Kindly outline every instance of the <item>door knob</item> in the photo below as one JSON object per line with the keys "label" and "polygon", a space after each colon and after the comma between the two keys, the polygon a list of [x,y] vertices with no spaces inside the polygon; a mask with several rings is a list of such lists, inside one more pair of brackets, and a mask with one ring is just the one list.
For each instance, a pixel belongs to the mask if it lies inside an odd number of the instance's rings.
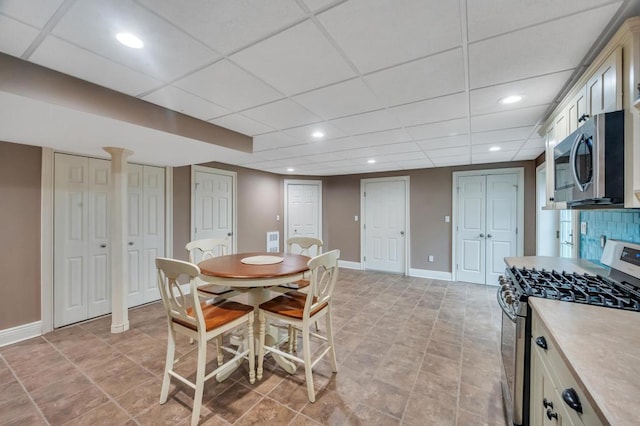
{"label": "door knob", "polygon": [[492,238],[492,234],[487,234],[487,238]]}
{"label": "door knob", "polygon": [[484,238],[486,236],[482,233],[480,234],[479,235],[480,238]]}
{"label": "door knob", "polygon": [[227,236],[231,236],[234,234],[232,232],[228,232],[227,235]]}
{"label": "door knob", "polygon": [[100,244],[100,248],[105,248],[108,246],[105,244]]}
{"label": "door knob", "polygon": [[400,231],[400,233],[403,237],[405,234],[405,232],[404,231]]}

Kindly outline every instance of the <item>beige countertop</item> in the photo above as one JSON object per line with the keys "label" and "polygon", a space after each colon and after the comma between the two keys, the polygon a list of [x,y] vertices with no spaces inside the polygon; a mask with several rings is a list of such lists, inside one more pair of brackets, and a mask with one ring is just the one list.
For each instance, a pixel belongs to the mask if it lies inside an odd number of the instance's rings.
{"label": "beige countertop", "polygon": [[529,298],[529,304],[549,331],[555,345],[596,411],[599,411],[610,425],[640,425],[640,414],[637,409],[640,405],[640,313],[602,307],[577,304],[539,298]]}
{"label": "beige countertop", "polygon": [[[571,303],[532,297],[529,304],[549,331],[555,345],[559,350],[568,367],[582,387],[589,401],[604,419],[612,425],[640,425],[640,414],[637,409],[640,405],[640,313],[609,308]],[[571,259],[535,256],[504,258],[508,266],[551,269],[562,271],[606,275],[607,270],[583,259]]]}

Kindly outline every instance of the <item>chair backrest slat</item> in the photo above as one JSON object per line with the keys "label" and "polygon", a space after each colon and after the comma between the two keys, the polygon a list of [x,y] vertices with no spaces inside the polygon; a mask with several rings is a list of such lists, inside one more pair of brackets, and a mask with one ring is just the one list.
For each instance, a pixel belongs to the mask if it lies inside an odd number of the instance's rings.
{"label": "chair backrest slat", "polygon": [[338,276],[338,261],[340,254],[340,250],[332,250],[332,251],[316,256],[307,263],[311,272],[310,283],[310,287],[304,309],[304,315],[307,317],[319,306],[330,301]]}
{"label": "chair backrest slat", "polygon": [[[195,280],[199,277],[200,271],[197,265],[191,263],[173,259],[163,258],[156,258],[156,264],[158,276],[158,284],[162,300],[170,320],[177,319],[192,325],[200,330],[204,324],[204,320],[197,294]],[[188,279],[191,287],[191,293],[186,296],[182,290],[180,280],[181,277]],[[188,315],[188,307],[194,307],[195,316]]]}
{"label": "chair backrest slat", "polygon": [[291,253],[300,254],[307,256],[316,256],[322,254],[323,241],[320,239],[312,237],[295,236],[287,239],[286,243],[287,247],[287,253]]}
{"label": "chair backrest slat", "polygon": [[228,254],[229,248],[229,241],[224,238],[210,238],[208,239],[203,239],[192,241],[186,244],[185,248],[189,253],[189,261],[194,264],[211,258]]}

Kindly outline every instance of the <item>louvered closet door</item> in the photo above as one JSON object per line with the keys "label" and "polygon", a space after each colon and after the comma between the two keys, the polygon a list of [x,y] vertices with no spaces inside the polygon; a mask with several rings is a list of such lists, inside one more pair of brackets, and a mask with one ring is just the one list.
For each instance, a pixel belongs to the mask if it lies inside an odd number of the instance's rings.
{"label": "louvered closet door", "polygon": [[108,238],[108,221],[107,217],[108,203],[109,161],[93,159],[56,153],[54,163],[54,297],[54,326],[58,327],[108,313],[111,308],[111,299],[109,273]]}

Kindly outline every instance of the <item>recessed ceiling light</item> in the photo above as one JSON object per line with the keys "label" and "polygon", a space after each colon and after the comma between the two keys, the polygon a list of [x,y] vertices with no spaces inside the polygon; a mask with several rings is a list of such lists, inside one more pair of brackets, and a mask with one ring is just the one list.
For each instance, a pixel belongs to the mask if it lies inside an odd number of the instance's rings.
{"label": "recessed ceiling light", "polygon": [[374,159],[370,159],[367,161],[369,164],[373,164],[376,163],[376,160]]}
{"label": "recessed ceiling light", "polygon": [[290,167],[291,168],[287,168],[287,172],[291,172],[295,171],[295,169]]}
{"label": "recessed ceiling light", "polygon": [[499,98],[499,103],[504,104],[510,104],[518,102],[522,100],[522,96],[518,95],[510,95],[512,96],[507,96],[500,99]]}
{"label": "recessed ceiling light", "polygon": [[115,36],[119,42],[128,47],[138,49],[144,47],[144,43],[136,36],[130,33],[119,33]]}
{"label": "recessed ceiling light", "polygon": [[325,134],[321,131],[316,131],[312,133],[312,137],[317,138],[321,138],[325,136]]}
{"label": "recessed ceiling light", "polygon": [[490,151],[497,151],[501,150],[501,147],[497,146],[492,146],[494,147],[490,147],[489,150]]}

